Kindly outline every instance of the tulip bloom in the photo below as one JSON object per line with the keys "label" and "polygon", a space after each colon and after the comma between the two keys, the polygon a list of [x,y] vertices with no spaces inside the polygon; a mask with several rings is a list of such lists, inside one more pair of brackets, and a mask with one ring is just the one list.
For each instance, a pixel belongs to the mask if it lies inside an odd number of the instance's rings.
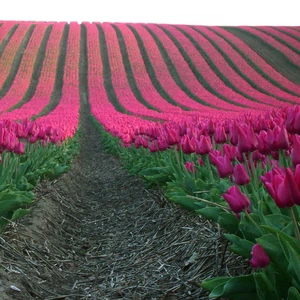
{"label": "tulip bloom", "polygon": [[236,164],[233,171],[235,183],[238,185],[245,185],[249,183],[250,181],[249,175],[248,174],[246,170],[244,165],[242,164]]}
{"label": "tulip bloom", "polygon": [[272,170],[266,173],[260,177],[263,183],[271,196],[274,200],[277,206],[281,208],[287,207],[291,207],[296,204],[296,205],[300,205],[300,165],[296,165],[295,174],[292,173],[291,169],[288,168],[284,171],[278,167],[273,168]]}
{"label": "tulip bloom", "polygon": [[187,161],[185,165],[186,169],[189,173],[194,173],[196,172],[196,168],[193,162],[191,162]]}
{"label": "tulip bloom", "polygon": [[218,173],[218,174],[220,178],[224,178],[228,176],[233,174],[233,168],[232,164],[230,160],[227,156],[226,153],[224,156],[220,156],[216,157],[215,163]]}
{"label": "tulip bloom", "polygon": [[229,206],[233,212],[237,214],[245,210],[248,210],[246,211],[250,212],[250,201],[245,194],[242,193],[238,187],[239,186],[233,186],[229,188],[225,194],[223,194],[224,199],[226,200],[229,205]]}
{"label": "tulip bloom", "polygon": [[215,142],[219,144],[223,144],[227,141],[227,137],[224,126],[221,126],[221,125],[217,127],[214,135]]}
{"label": "tulip bloom", "polygon": [[266,253],[261,245],[257,244],[255,244],[252,249],[251,253],[252,257],[250,261],[250,263],[253,268],[264,268],[268,266],[270,262],[270,259]]}
{"label": "tulip bloom", "polygon": [[196,144],[195,152],[198,154],[202,155],[210,153],[212,150],[212,145],[210,136],[201,135],[199,142],[197,139]]}
{"label": "tulip bloom", "polygon": [[294,167],[299,164],[300,164],[300,136],[298,135],[294,135],[293,138],[293,144],[291,152],[292,163]]}
{"label": "tulip bloom", "polygon": [[237,146],[240,152],[243,153],[250,152],[252,147],[251,146],[249,139],[245,131],[240,127],[238,127],[238,142]]}
{"label": "tulip bloom", "polygon": [[181,139],[181,143],[180,143],[183,153],[188,154],[190,154],[195,152],[195,143],[193,139],[192,140],[186,135]]}

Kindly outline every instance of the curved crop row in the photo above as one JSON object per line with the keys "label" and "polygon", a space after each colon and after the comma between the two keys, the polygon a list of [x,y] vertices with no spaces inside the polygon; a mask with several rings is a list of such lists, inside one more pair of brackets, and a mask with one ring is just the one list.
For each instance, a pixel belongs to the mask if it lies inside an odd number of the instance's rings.
{"label": "curved crop row", "polygon": [[111,81],[112,87],[115,93],[121,104],[127,111],[140,116],[144,116],[156,119],[161,119],[162,115],[158,112],[148,108],[136,98],[129,85],[122,59],[122,57],[116,34],[112,27],[108,24],[99,25],[99,30],[102,30],[105,37],[105,41],[104,38],[100,46],[103,47],[105,42],[108,55],[108,61],[107,68],[103,70],[105,72],[109,71],[111,75]]}
{"label": "curved crop row", "polygon": [[[185,49],[187,55],[190,62],[195,69],[195,74],[201,73],[205,81],[212,87],[225,97],[231,99],[236,102],[245,104],[250,107],[253,106],[257,107],[266,108],[266,104],[270,106],[276,105],[277,100],[252,90],[252,95],[248,95],[246,94],[248,86],[243,85],[242,78],[231,69],[217,52],[213,52],[214,48],[209,48],[207,53],[211,53],[211,57],[202,49],[206,47],[207,43],[204,39],[194,40],[194,45],[189,38],[181,32],[170,26],[164,26],[177,40]],[[239,88],[232,84],[232,82],[239,84]],[[196,33],[195,39],[200,35]],[[223,66],[224,70],[221,70]]]}
{"label": "curved crop row", "polygon": [[[224,75],[230,78],[235,75],[232,79],[233,83],[239,86],[240,90],[254,97],[259,101],[263,101],[272,105],[283,105],[285,101],[294,104],[298,103],[300,99],[300,95],[296,97],[284,91],[266,79],[245,60],[228,42],[218,35],[204,27],[199,26],[194,28],[197,32],[208,39],[212,43],[214,47],[208,47],[206,41],[198,37],[198,43],[207,48],[207,51],[219,64],[223,57],[229,65],[237,72],[233,74],[229,66],[224,71]],[[185,31],[186,29],[191,35],[193,31],[189,26],[184,26]],[[213,51],[219,51],[220,55]],[[281,104],[278,100],[282,100]]]}
{"label": "curved crop row", "polygon": [[282,44],[275,40],[270,36],[252,28],[231,27],[227,27],[226,30],[232,33],[244,41],[269,63],[276,69],[290,80],[300,86],[300,76],[298,72],[299,64],[299,55],[298,55]]}
{"label": "curved crop row", "polygon": [[248,107],[247,105],[233,101],[230,99],[221,95],[219,91],[214,88],[198,73],[197,76],[194,74],[185,58],[179,50],[171,39],[166,34],[163,30],[154,25],[149,24],[145,26],[156,41],[161,51],[162,51],[167,55],[170,60],[171,67],[173,67],[172,72],[176,72],[180,80],[189,90],[200,98],[204,99],[208,103],[223,109],[226,110],[241,111]]}
{"label": "curved crop row", "polygon": [[[300,95],[300,87],[292,81],[286,77],[278,70],[268,63],[268,61],[262,57],[257,53],[242,39],[225,29],[220,27],[209,26],[207,29],[217,34],[221,38],[220,43],[224,43],[222,40],[226,41],[247,63],[249,65],[259,73],[267,80],[271,82],[278,87],[283,90],[287,92],[291,92],[298,96]],[[198,26],[194,27],[198,29]]]}
{"label": "curved crop row", "polygon": [[13,62],[18,50],[21,45],[24,38],[25,38],[28,31],[32,25],[32,23],[30,22],[25,22],[20,24],[9,41],[9,42],[5,48],[0,59],[0,89],[2,88],[5,81],[9,75],[11,71]]}
{"label": "curved crop row", "polygon": [[276,40],[283,44],[299,55],[300,53],[300,41],[298,41],[294,38],[291,37],[287,34],[283,32],[273,28],[274,27],[260,26],[262,27],[258,27],[257,29],[271,36]]}
{"label": "curved crop row", "polygon": [[[8,22],[4,22],[4,23],[0,28],[0,46],[3,41],[4,40],[9,38],[8,34],[12,28],[17,26],[17,23],[13,21],[6,21]],[[0,55],[1,57],[1,53]]]}
{"label": "curved crop row", "polygon": [[16,75],[12,84],[3,98],[0,94],[0,101],[1,105],[0,108],[0,112],[5,111],[12,106],[22,99],[30,84],[31,79],[35,61],[40,45],[46,30],[49,25],[46,23],[39,23],[35,28],[31,36],[26,48],[24,52]]}
{"label": "curved crop row", "polygon": [[135,36],[138,46],[148,74],[151,79],[152,83],[162,96],[171,103],[178,103],[179,106],[203,112],[218,112],[217,108],[202,100],[196,96],[193,95],[178,85],[169,71],[169,68],[152,36],[150,34],[141,24],[130,24],[128,26]]}
{"label": "curved crop row", "polygon": [[1,116],[2,119],[6,118],[13,119],[23,119],[30,118],[35,115],[38,115],[50,102],[52,91],[53,93],[56,78],[58,61],[60,50],[60,46],[64,30],[66,23],[62,22],[53,24],[51,33],[47,42],[47,45],[41,71],[38,78],[35,80],[38,82],[34,93],[32,97],[25,102],[22,106],[15,109],[10,112],[3,113]]}

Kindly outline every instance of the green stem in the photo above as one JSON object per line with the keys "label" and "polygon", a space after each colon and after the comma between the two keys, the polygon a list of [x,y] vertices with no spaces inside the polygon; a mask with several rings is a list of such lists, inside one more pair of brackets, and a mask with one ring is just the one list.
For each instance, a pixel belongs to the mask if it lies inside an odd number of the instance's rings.
{"label": "green stem", "polygon": [[207,167],[209,171],[209,178],[211,183],[214,182],[214,179],[211,166],[208,154],[206,154],[205,157],[205,162]]}
{"label": "green stem", "polygon": [[298,223],[295,215],[294,208],[296,207],[291,207],[290,210],[291,217],[294,225],[295,235],[296,238],[299,242],[300,240],[300,233]]}
{"label": "green stem", "polygon": [[256,227],[257,227],[261,234],[262,236],[264,234],[261,228],[250,215],[249,213],[245,211],[245,213],[249,218],[252,224]]}

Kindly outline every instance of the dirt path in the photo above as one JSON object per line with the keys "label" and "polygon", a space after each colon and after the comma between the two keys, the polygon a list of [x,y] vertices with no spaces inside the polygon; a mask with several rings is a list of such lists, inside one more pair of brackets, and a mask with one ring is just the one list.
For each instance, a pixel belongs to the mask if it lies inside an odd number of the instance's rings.
{"label": "dirt path", "polygon": [[38,200],[32,208],[31,214],[10,227],[0,238],[0,299],[180,299],[207,299],[207,295],[202,290],[199,285],[200,280],[208,276],[224,274],[235,260],[232,255],[224,254],[225,243],[220,242],[218,230],[209,223],[186,213],[179,208],[168,204],[159,191],[147,191],[140,179],[128,175],[117,159],[104,153],[99,142],[99,135],[89,119],[86,109],[82,114],[81,127],[82,131],[81,146],[81,154],[76,160],[71,170],[56,181],[42,184],[37,188],[37,196]]}

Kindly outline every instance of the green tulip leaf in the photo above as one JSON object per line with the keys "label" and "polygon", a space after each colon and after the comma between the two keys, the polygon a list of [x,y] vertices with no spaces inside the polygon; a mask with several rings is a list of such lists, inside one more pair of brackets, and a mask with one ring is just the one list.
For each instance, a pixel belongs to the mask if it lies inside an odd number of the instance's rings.
{"label": "green tulip leaf", "polygon": [[[219,297],[227,297],[234,300],[257,300],[259,299],[256,293],[256,287],[254,279],[252,273],[251,275],[247,275],[236,277],[228,277],[226,282],[225,277],[223,281],[215,287],[209,295],[210,298]],[[206,284],[201,283],[201,286],[206,289]]]}
{"label": "green tulip leaf", "polygon": [[264,272],[259,272],[253,274],[256,286],[257,296],[258,294],[259,299],[264,300],[280,300],[276,291],[276,287],[274,283],[270,280],[269,279]]}
{"label": "green tulip leaf", "polygon": [[254,245],[255,244],[245,239],[243,239],[233,234],[224,234],[225,238],[231,242],[233,243],[230,247],[230,248],[233,252],[246,258],[251,258],[251,252]]}
{"label": "green tulip leaf", "polygon": [[225,212],[223,212],[219,214],[218,222],[221,227],[230,233],[235,233],[238,231],[239,225],[239,219],[234,214]]}
{"label": "green tulip leaf", "polygon": [[290,287],[288,291],[288,296],[287,300],[300,300],[300,295],[299,290],[298,290],[294,287]]}
{"label": "green tulip leaf", "polygon": [[220,213],[224,212],[224,210],[218,207],[207,207],[200,209],[196,210],[197,213],[212,221],[217,222],[219,217]]}

